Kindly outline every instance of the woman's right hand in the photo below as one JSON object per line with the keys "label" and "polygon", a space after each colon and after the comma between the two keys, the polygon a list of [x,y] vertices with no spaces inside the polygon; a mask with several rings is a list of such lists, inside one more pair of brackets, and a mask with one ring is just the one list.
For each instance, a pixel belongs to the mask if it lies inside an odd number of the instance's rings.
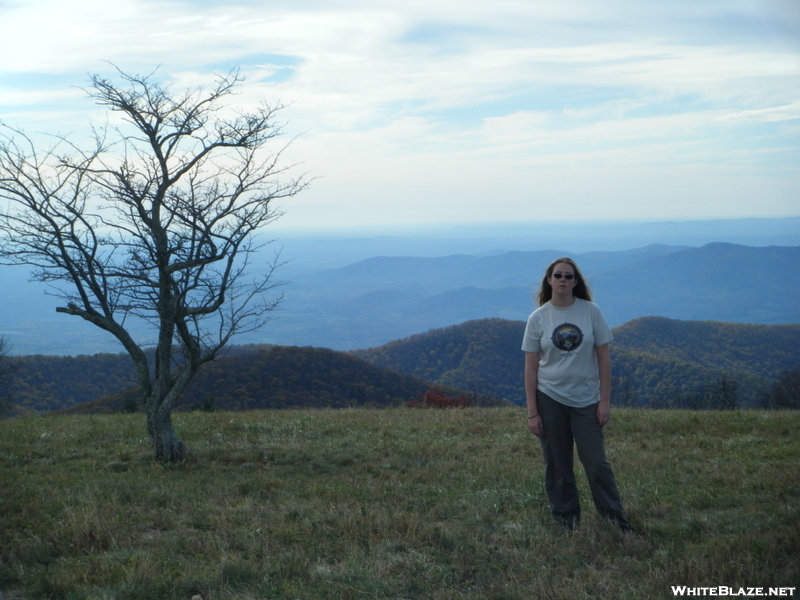
{"label": "woman's right hand", "polygon": [[540,415],[536,414],[533,418],[528,418],[528,429],[536,436],[541,438],[543,430],[542,427],[542,421]]}

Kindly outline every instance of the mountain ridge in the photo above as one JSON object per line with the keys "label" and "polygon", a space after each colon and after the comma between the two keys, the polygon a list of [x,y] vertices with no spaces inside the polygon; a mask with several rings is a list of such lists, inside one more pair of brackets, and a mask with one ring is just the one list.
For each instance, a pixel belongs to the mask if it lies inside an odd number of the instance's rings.
{"label": "mountain ridge", "polygon": [[[272,342],[284,337],[281,330],[313,340],[314,344],[345,350],[373,347],[423,331],[483,318],[525,319],[535,307],[533,298],[546,264],[567,253],[555,250],[515,252],[487,257],[376,257],[297,282],[295,290],[302,291],[294,313],[276,324]],[[656,315],[681,320],[710,320],[772,324],[800,322],[800,247],[771,246],[760,248],[714,242],[699,248],[653,245],[622,252],[594,252],[574,256],[612,327],[639,317]],[[781,280],[767,280],[755,291],[752,283],[765,268],[766,262],[785,275]],[[394,294],[407,299],[402,304],[391,301]],[[294,290],[290,285],[286,296],[291,298]],[[326,281],[336,281],[335,286],[327,287]]]}
{"label": "mountain ridge", "polygon": [[[203,367],[181,401],[181,408],[201,407],[210,403],[219,409],[284,408],[291,406],[396,406],[435,387],[448,389],[448,395],[465,395],[484,404],[493,404],[489,399],[518,404],[524,403],[524,354],[520,348],[525,322],[494,318],[475,320],[414,335],[373,348],[346,353],[325,348],[262,345],[231,347],[227,357]],[[658,406],[701,406],[722,380],[736,384],[741,406],[755,405],[784,371],[800,368],[800,324],[764,325],[674,320],[661,317],[641,317],[613,329],[612,356],[613,401],[618,404]],[[13,405],[4,397],[0,411],[11,416],[24,410],[82,412],[118,410],[133,397],[133,364],[125,354],[100,354],[92,356],[64,357],[31,356],[19,358],[19,368],[9,389]]]}
{"label": "mountain ridge", "polygon": [[[612,343],[612,379],[616,403],[661,406],[694,403],[713,392],[713,387],[724,379],[736,382],[741,405],[755,405],[783,371],[800,368],[800,325],[762,325],[674,320],[660,317],[641,317],[611,330],[616,339]],[[371,349],[352,351],[356,355],[375,364],[437,382],[486,393],[516,404],[524,403],[523,353],[520,348],[526,322],[497,319],[483,319],[427,332]]]}
{"label": "mountain ridge", "polygon": [[[175,411],[205,409],[233,411],[296,408],[379,408],[402,405],[421,396],[430,390],[439,389],[451,397],[462,397],[466,392],[444,385],[434,385],[412,376],[376,366],[352,355],[324,348],[279,346],[241,348],[217,361],[204,365],[187,387],[175,407]],[[136,386],[117,390],[101,397],[55,410],[62,414],[86,414],[119,412],[137,404],[140,399]],[[492,398],[472,394],[469,401],[476,406],[497,406],[505,403]]]}
{"label": "mountain ridge", "polygon": [[[755,247],[726,243],[710,243],[700,247],[652,244],[625,251],[595,251],[575,255],[559,250],[512,251],[481,256],[462,254],[430,257],[410,256],[375,256],[345,266],[309,272],[296,269],[294,279],[283,287],[284,300],[267,328],[238,337],[237,343],[328,347],[339,351],[374,347],[424,331],[483,318],[524,320],[535,307],[533,298],[547,263],[560,256],[570,255],[577,260],[611,327],[645,316],[659,316],[681,320],[707,320],[769,324],[800,323],[800,247],[786,246]],[[9,295],[0,300],[0,329],[18,354],[43,354],[22,350],[43,345],[62,349],[56,354],[69,355],[123,351],[113,338],[79,320],[54,312],[55,300],[34,298],[13,277]]]}

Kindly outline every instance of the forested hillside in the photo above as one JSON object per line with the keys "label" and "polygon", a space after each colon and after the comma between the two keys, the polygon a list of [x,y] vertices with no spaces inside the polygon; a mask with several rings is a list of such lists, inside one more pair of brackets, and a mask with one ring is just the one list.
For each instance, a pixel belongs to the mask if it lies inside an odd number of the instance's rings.
{"label": "forested hillside", "polygon": [[782,371],[800,365],[800,324],[789,324],[772,326],[737,323],[725,323],[710,321],[684,321],[655,317],[644,317],[629,322],[614,329],[614,346],[628,350],[644,352],[661,357],[726,371],[758,374],[767,379],[776,379]]}
{"label": "forested hillside", "polygon": [[[176,409],[236,410],[275,409],[294,407],[323,407],[384,406],[399,405],[422,395],[435,386],[411,376],[375,366],[348,354],[325,349],[302,347],[263,346],[234,348],[227,357],[203,367],[185,392]],[[128,409],[138,398],[131,379],[122,377],[118,371],[132,368],[125,355],[107,356],[99,356],[96,370],[91,365],[92,357],[82,357],[78,360],[60,359],[62,368],[72,370],[65,379],[61,396],[55,392],[59,386],[48,381],[42,388],[48,393],[43,398],[53,402],[51,409],[42,399],[32,402],[37,395],[32,384],[16,386],[26,389],[28,402],[16,402],[24,408],[40,410],[60,410],[74,413],[119,411]],[[44,369],[31,378],[36,384],[44,374],[58,382],[60,374],[67,375],[58,369],[59,359],[51,357],[41,363]],[[76,403],[64,399],[76,397],[78,392],[95,394]],[[490,399],[471,396],[474,404],[498,404]],[[80,385],[81,372],[92,384]],[[447,388],[447,393],[458,396],[465,392]],[[28,368],[37,363],[34,356],[27,363]],[[123,387],[118,384],[120,380],[127,381]],[[24,376],[25,371],[20,370],[18,377]]]}
{"label": "forested hillside", "polygon": [[520,349],[525,323],[500,319],[486,319],[473,321],[416,335],[375,348],[352,352],[356,355],[376,365],[412,375],[428,381],[450,385],[491,395],[516,403],[524,402],[523,374],[524,356]]}
{"label": "forested hillside", "polygon": [[0,392],[0,396],[12,401],[17,406],[30,410],[45,412],[69,407],[79,403],[96,399],[122,389],[128,388],[135,384],[133,363],[127,354],[97,354],[72,357],[50,356],[39,355],[7,358],[17,364],[13,376]]}
{"label": "forested hillside", "polygon": [[[408,401],[436,385],[451,388],[454,395],[482,396],[519,404],[524,402],[523,372],[524,358],[520,346],[525,324],[521,321],[486,319],[434,330],[367,350],[344,353],[322,348],[279,346],[241,346],[231,348],[228,356],[203,368],[182,399],[182,408],[209,407],[232,410],[297,406],[384,406]],[[757,404],[783,372],[800,368],[800,325],[753,325],[645,317],[613,329],[612,374],[616,405],[701,407],[733,401],[740,406]],[[125,354],[103,354],[94,356],[62,357],[33,356],[20,358],[15,377],[0,396],[0,413],[14,415],[21,409],[45,412],[94,401],[89,410],[118,410],[133,397],[132,361]]]}
{"label": "forested hillside", "polygon": [[[734,390],[737,405],[755,405],[784,371],[800,367],[800,325],[749,325],[713,322],[687,322],[661,318],[642,318],[613,329],[615,340],[612,345],[612,374],[615,403],[629,405],[700,407],[723,400],[719,396]],[[469,322],[396,341],[379,347],[353,353],[375,364],[424,378],[429,381],[480,391],[516,403],[524,403],[523,354],[520,349],[525,322],[489,319]]]}

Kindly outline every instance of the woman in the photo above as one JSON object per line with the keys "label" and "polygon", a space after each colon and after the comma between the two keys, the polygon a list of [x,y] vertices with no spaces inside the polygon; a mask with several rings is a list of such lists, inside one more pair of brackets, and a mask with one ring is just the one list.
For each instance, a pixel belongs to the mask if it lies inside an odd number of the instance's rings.
{"label": "woman", "polygon": [[624,531],[634,531],[625,517],[612,469],[605,457],[603,427],[610,421],[610,385],[611,373],[609,343],[613,338],[599,308],[591,300],[591,295],[576,264],[570,258],[559,258],[548,267],[537,297],[539,308],[530,315],[524,335],[522,350],[526,352],[525,375],[529,430],[540,439],[544,457],[546,489],[552,513],[565,529],[573,529],[579,525],[581,512],[573,467],[573,442],[586,473],[596,509],[603,516],[612,520]]}

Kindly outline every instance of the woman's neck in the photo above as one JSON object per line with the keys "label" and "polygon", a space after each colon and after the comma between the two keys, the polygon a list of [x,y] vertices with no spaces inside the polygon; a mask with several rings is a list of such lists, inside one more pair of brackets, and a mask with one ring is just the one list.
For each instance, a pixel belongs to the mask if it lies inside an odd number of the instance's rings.
{"label": "woman's neck", "polygon": [[560,296],[554,293],[550,301],[552,305],[558,308],[565,308],[569,307],[573,305],[575,301],[575,297],[571,294],[567,296]]}

